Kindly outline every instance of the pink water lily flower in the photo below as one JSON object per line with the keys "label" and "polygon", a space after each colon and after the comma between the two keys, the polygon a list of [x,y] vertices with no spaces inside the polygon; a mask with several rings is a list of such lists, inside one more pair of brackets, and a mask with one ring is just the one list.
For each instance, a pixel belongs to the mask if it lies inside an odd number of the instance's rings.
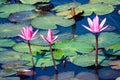
{"label": "pink water lily flower", "polygon": [[23,27],[21,31],[21,32],[22,33],[17,35],[26,40],[32,40],[36,38],[33,38],[36,34],[38,31],[37,29],[34,33],[33,30],[32,26],[28,26],[30,27]]}
{"label": "pink water lily flower", "polygon": [[94,33],[98,33],[104,30],[108,27],[108,25],[104,27],[103,28],[104,23],[105,25],[106,19],[105,17],[100,24],[99,19],[99,17],[97,15],[93,20],[93,22],[90,18],[86,19],[88,20],[88,23],[89,27],[88,27],[84,25],[82,25],[83,27],[90,31]]}
{"label": "pink water lily flower", "polygon": [[49,43],[53,43],[55,41],[57,41],[55,40],[59,37],[57,36],[53,36],[53,33],[51,29],[48,29],[47,38],[46,36],[40,35],[43,40]]}

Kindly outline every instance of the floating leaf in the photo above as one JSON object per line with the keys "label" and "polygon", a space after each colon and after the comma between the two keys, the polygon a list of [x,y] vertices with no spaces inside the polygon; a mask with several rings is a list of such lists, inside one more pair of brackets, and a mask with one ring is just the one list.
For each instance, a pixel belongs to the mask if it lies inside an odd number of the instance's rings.
{"label": "floating leaf", "polygon": [[40,15],[38,14],[40,13],[38,13],[31,11],[24,11],[20,12],[17,12],[10,15],[8,19],[12,22],[22,23],[23,25],[23,23],[26,24],[30,24],[30,21]]}
{"label": "floating leaf", "polygon": [[[78,66],[87,67],[85,66],[90,66],[95,64],[95,56],[87,55],[81,55],[79,56],[75,56],[71,62],[76,65]],[[99,56],[98,61],[99,63],[106,58],[103,56]]]}
{"label": "floating leaf", "polygon": [[7,51],[9,49],[4,48],[0,48],[0,52],[3,51]]}
{"label": "floating leaf", "polygon": [[99,3],[97,4],[87,4],[81,5],[75,9],[82,9],[84,11],[83,16],[88,16],[92,14],[93,12],[98,15],[103,15],[108,14],[114,11],[114,9],[112,5]]}
{"label": "floating leaf", "polygon": [[[39,54],[35,55],[37,56],[33,56],[34,62],[36,67],[40,67],[49,66],[53,66],[53,62],[51,58],[52,57],[48,57],[42,56]],[[26,65],[32,66],[32,64],[31,59],[29,54],[25,54],[25,55],[21,57],[21,61],[22,60],[30,61],[31,62]],[[56,61],[56,64],[59,64],[61,62]]]}
{"label": "floating leaf", "polygon": [[[8,17],[10,13],[13,13],[22,11],[26,11],[35,9],[36,8],[32,5],[18,4],[10,4],[8,5],[2,5],[0,8],[0,13],[1,11],[0,16],[0,17],[4,18]],[[1,16],[1,14],[2,14],[2,15]],[[3,15],[4,15],[4,16],[3,17]]]}
{"label": "floating leaf", "polygon": [[111,45],[105,48],[107,52],[107,54],[120,56],[120,43],[118,44]]}
{"label": "floating leaf", "polygon": [[114,5],[119,5],[120,3],[120,1],[118,0],[94,0],[90,3],[102,3]]}
{"label": "floating leaf", "polygon": [[[15,71],[11,70],[13,71],[9,70],[11,71],[7,70],[9,71],[5,70],[0,70],[0,77],[10,76],[11,75],[16,74],[16,71]],[[7,79],[2,79],[5,80]],[[7,80],[9,80],[8,78]],[[0,78],[0,80],[1,80],[1,79]]]}
{"label": "floating leaf", "polygon": [[20,59],[20,57],[22,54],[17,52],[11,51],[3,51],[5,52],[0,52],[0,63],[5,63],[9,61],[12,61]]}
{"label": "floating leaf", "polygon": [[13,40],[9,39],[0,39],[0,47],[10,47],[14,45],[15,44],[16,44]]}
{"label": "floating leaf", "polygon": [[0,0],[0,4],[4,3],[8,0]]}
{"label": "floating leaf", "polygon": [[3,77],[5,78],[0,78],[0,80],[20,80],[20,78],[18,77]]}
{"label": "floating leaf", "polygon": [[54,10],[57,12],[65,11],[71,9],[73,6],[74,8],[80,5],[80,3],[76,2],[72,2],[70,3],[64,4],[56,7],[51,10],[55,11]]}
{"label": "floating leaf", "polygon": [[72,19],[69,19],[69,20],[62,18],[64,17],[52,16],[43,16],[45,17],[40,17],[33,19],[31,23],[33,27],[43,29],[53,29],[57,28],[56,25],[60,25],[64,27],[67,27],[75,23],[76,22]]}
{"label": "floating leaf", "polygon": [[55,48],[60,49],[64,51],[68,54],[69,53],[73,53],[73,51],[76,56],[76,51],[82,53],[87,53],[92,51],[93,50],[93,46],[89,44],[82,42],[83,41],[80,42],[76,41],[78,42],[74,41],[64,40],[66,41],[62,41],[56,42],[56,43],[54,47]]}
{"label": "floating leaf", "polygon": [[22,3],[27,4],[34,4],[38,2],[50,2],[50,0],[20,0]]}
{"label": "floating leaf", "polygon": [[26,25],[18,24],[7,23],[5,24],[0,24],[0,38],[4,38],[13,37],[19,36],[17,35],[19,34],[22,27]]}
{"label": "floating leaf", "polygon": [[53,50],[54,56],[54,57],[56,60],[60,60],[65,58],[66,56],[65,57],[65,52],[59,49],[58,49],[54,51]]}
{"label": "floating leaf", "polygon": [[[115,44],[119,44],[120,42],[120,35],[113,32],[104,32],[100,33],[100,34],[98,38],[99,48],[104,48],[111,45]],[[90,33],[87,34],[83,35],[82,35],[76,38],[76,41],[82,41],[93,45],[94,47],[95,45],[95,35],[94,35]]]}
{"label": "floating leaf", "polygon": [[[14,50],[20,52],[25,52],[29,53],[29,51],[28,44],[21,42],[22,43],[15,44],[13,47]],[[40,52],[41,47],[40,46],[32,45],[31,44],[31,48],[33,53],[36,52]]]}
{"label": "floating leaf", "polygon": [[14,72],[16,68],[17,70],[16,71],[21,68],[28,63],[30,62],[26,61],[14,60],[16,61],[10,61],[2,65],[2,68],[6,70],[14,70]]}

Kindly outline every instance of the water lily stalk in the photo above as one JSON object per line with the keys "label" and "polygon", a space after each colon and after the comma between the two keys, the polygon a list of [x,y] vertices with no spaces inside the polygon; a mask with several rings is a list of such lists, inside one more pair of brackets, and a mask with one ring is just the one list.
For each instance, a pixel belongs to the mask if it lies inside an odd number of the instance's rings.
{"label": "water lily stalk", "polygon": [[31,40],[37,39],[35,38],[34,37],[38,31],[37,29],[34,33],[33,30],[32,26],[27,26],[29,27],[23,27],[21,30],[21,34],[19,34],[17,35],[24,39],[28,42],[28,46],[31,59],[33,68],[35,67],[34,64],[34,60],[32,55],[32,51],[30,43],[30,39]]}
{"label": "water lily stalk", "polygon": [[96,45],[96,49],[95,47],[96,52],[95,57],[96,55],[95,60],[95,66],[97,69],[98,63],[98,33],[95,33]]}
{"label": "water lily stalk", "polygon": [[100,24],[99,19],[99,17],[97,16],[92,20],[89,18],[87,18],[89,27],[88,27],[84,25],[82,25],[82,26],[91,32],[95,34],[96,44],[96,49],[95,62],[95,66],[97,69],[98,65],[98,33],[104,30],[108,27],[108,25],[104,27],[103,28],[104,23],[105,25],[106,19],[105,17]]}
{"label": "water lily stalk", "polygon": [[26,41],[28,42],[28,44],[30,55],[32,63],[33,69],[35,67],[34,62],[33,56],[32,55],[32,51],[30,43],[30,40]]}
{"label": "water lily stalk", "polygon": [[58,73],[58,71],[55,61],[52,49],[52,45],[53,44],[49,43],[51,55],[54,66],[56,73],[57,75]]}
{"label": "water lily stalk", "polygon": [[48,29],[47,37],[42,35],[40,35],[43,40],[49,43],[50,49],[50,51],[52,59],[54,66],[54,68],[56,72],[57,75],[58,73],[58,71],[55,61],[52,49],[52,43],[54,43],[58,37],[59,36],[53,36],[53,33],[51,29]]}

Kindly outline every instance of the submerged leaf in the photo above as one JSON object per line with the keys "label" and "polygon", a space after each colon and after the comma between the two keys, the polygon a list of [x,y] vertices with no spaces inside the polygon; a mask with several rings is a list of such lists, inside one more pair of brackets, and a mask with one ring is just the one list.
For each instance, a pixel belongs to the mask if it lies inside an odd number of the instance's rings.
{"label": "submerged leaf", "polygon": [[8,0],[0,0],[0,4],[4,3]]}

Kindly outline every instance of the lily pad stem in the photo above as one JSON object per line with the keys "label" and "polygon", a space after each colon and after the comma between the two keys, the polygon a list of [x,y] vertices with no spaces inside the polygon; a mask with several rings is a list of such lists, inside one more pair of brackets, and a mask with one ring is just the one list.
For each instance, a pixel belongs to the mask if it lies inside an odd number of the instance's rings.
{"label": "lily pad stem", "polygon": [[51,54],[54,66],[56,73],[57,75],[58,73],[58,71],[55,61],[52,49],[52,45],[53,44],[49,43],[50,49]]}
{"label": "lily pad stem", "polygon": [[95,33],[96,43],[96,49],[95,62],[95,66],[97,69],[98,65],[98,33]]}
{"label": "lily pad stem", "polygon": [[30,40],[28,40],[28,44],[30,55],[32,62],[33,69],[35,67],[34,64],[33,56],[32,55],[32,51],[30,43]]}

